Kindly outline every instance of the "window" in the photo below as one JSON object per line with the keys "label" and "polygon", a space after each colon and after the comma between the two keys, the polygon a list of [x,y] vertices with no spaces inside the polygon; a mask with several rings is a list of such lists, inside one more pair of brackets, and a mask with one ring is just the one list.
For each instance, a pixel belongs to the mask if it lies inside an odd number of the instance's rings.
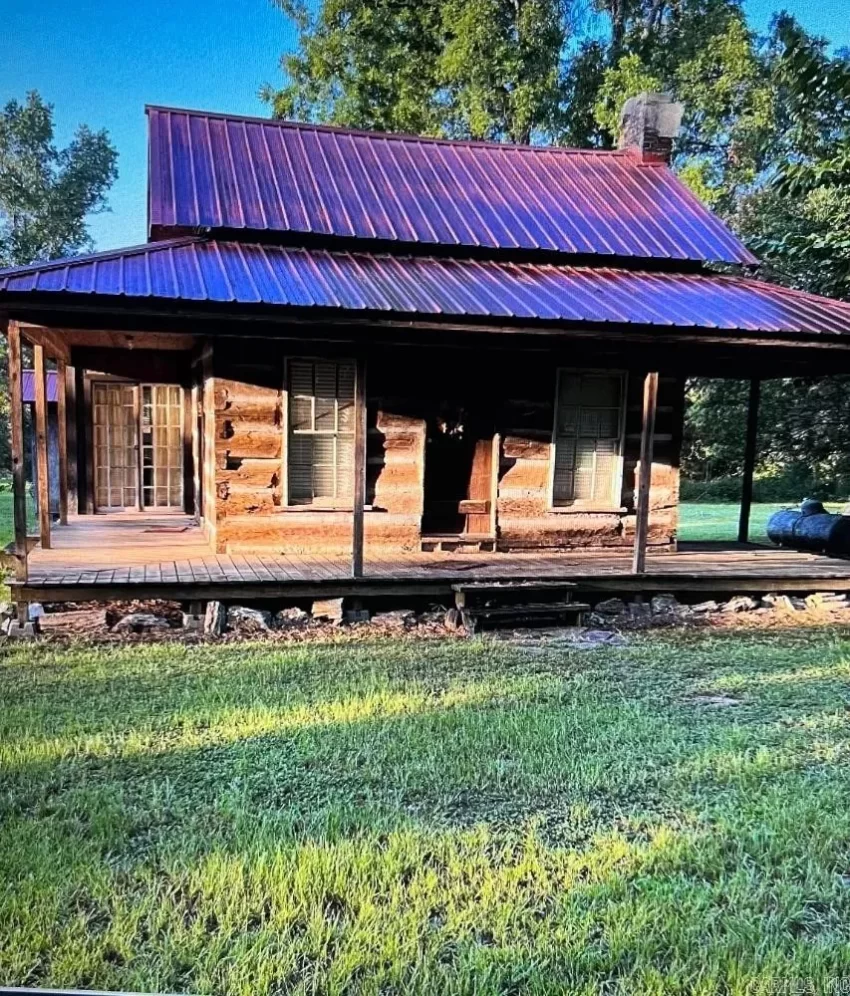
{"label": "window", "polygon": [[353,498],[354,410],[355,365],[351,361],[299,360],[288,362],[288,393],[289,401],[287,467],[288,473],[288,500],[291,505],[325,504],[330,505],[350,505]]}
{"label": "window", "polygon": [[624,396],[624,376],[620,374],[561,370],[558,377],[555,419],[552,503],[554,507],[582,503],[619,504],[618,490],[621,482],[621,454]]}

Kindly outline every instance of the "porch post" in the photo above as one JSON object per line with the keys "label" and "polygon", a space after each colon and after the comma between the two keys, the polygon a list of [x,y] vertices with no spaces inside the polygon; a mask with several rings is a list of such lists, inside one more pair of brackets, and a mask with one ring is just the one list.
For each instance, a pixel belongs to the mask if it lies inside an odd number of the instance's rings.
{"label": "porch post", "polygon": [[57,410],[59,489],[59,523],[67,526],[68,516],[68,439],[66,387],[66,363],[61,357],[57,361]]}
{"label": "porch post", "polygon": [[73,514],[77,514],[79,510],[79,499],[80,493],[78,477],[78,470],[79,464],[78,457],[79,443],[77,427],[77,410],[78,406],[76,369],[73,365],[65,364],[65,397],[66,415],[65,428],[67,444],[67,458],[68,506]]}
{"label": "porch post", "polygon": [[37,485],[40,538],[42,549],[50,549],[49,469],[48,462],[46,392],[44,350],[42,345],[34,343],[33,348],[34,362],[37,470]]}
{"label": "porch post", "polygon": [[8,364],[10,395],[11,445],[13,484],[15,549],[16,565],[16,580],[27,581],[27,534],[26,511],[26,477],[24,453],[21,333],[19,324],[15,321],[10,321],[7,328],[8,346]]}
{"label": "porch post", "polygon": [[636,520],[632,570],[635,575],[645,572],[645,566],[649,519],[650,494],[658,384],[659,376],[657,372],[646,373],[644,385],[641,441],[636,500]]}
{"label": "porch post", "polygon": [[352,577],[357,578],[363,577],[364,561],[364,509],[366,498],[366,439],[367,435],[366,414],[366,368],[365,359],[361,354],[356,360],[355,383],[354,475],[353,498],[353,526]]}
{"label": "porch post", "polygon": [[760,400],[760,381],[752,378],[750,385],[747,418],[741,501],[738,534],[738,542],[745,543],[749,541],[749,527],[753,488],[753,480],[757,451],[758,416]]}

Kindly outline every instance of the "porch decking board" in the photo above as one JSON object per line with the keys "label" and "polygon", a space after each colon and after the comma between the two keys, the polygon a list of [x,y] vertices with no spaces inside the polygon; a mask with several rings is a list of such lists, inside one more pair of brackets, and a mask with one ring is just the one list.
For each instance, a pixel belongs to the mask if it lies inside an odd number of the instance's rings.
{"label": "porch decking board", "polygon": [[[350,563],[344,558],[243,553],[215,554],[189,517],[174,515],[154,518],[128,512],[122,515],[72,516],[68,525],[54,527],[52,549],[35,548],[30,555],[28,581],[12,585],[21,598],[53,601],[100,600],[123,597],[169,597],[173,599],[323,597],[357,594],[384,595],[405,593],[437,596],[448,594],[456,582],[537,578],[570,580],[587,589],[629,592],[668,590],[685,591],[850,590],[850,561],[779,549],[735,544],[689,544],[676,553],[649,553],[645,575],[632,575],[629,550],[594,550],[569,552],[453,553],[438,552],[370,557],[367,543],[363,578],[352,579]],[[162,524],[187,526],[186,531],[165,533],[149,531]]]}

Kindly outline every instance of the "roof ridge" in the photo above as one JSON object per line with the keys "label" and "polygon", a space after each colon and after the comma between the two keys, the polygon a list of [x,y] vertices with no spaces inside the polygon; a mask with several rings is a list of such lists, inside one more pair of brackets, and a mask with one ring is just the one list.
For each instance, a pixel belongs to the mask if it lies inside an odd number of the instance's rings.
{"label": "roof ridge", "polygon": [[37,260],[27,264],[4,268],[0,268],[0,276],[12,276],[29,272],[36,269],[42,272],[60,268],[71,264],[93,262],[116,257],[122,257],[139,254],[154,249],[161,249],[181,246],[206,240],[202,236],[188,235],[164,240],[156,240],[127,247],[121,247],[73,256],[68,256],[50,260]]}
{"label": "roof ridge", "polygon": [[579,148],[570,146],[536,145],[476,139],[455,139],[421,135],[404,132],[394,132],[360,129],[315,122],[303,122],[215,111],[147,104],[144,112],[153,111],[232,121],[255,123],[262,125],[295,130],[308,130],[370,139],[477,148],[533,153],[549,152],[577,156],[597,156],[630,160],[639,166],[665,167],[663,162],[643,162],[630,151],[626,149]]}

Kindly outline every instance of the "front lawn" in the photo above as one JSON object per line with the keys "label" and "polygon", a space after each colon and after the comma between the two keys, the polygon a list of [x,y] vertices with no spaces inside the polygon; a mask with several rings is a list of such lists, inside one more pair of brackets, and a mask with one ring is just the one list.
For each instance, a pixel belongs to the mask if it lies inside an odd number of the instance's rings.
{"label": "front lawn", "polygon": [[[737,541],[740,507],[738,503],[711,503],[683,502],[680,506],[680,514],[678,538],[684,541]],[[792,501],[784,503],[756,503],[751,506],[750,525],[750,541],[768,543],[766,530],[768,519],[777,510],[796,507]],[[827,510],[831,512],[840,512],[845,503],[826,503]]]}
{"label": "front lawn", "polygon": [[797,991],[766,987],[810,979],[820,994],[833,979],[850,978],[850,641],[828,632],[800,634],[650,635],[616,651],[531,650],[488,641],[406,642],[292,647],[154,645],[65,650],[20,645],[0,652],[0,984],[228,994],[305,993],[503,993],[742,994]]}

